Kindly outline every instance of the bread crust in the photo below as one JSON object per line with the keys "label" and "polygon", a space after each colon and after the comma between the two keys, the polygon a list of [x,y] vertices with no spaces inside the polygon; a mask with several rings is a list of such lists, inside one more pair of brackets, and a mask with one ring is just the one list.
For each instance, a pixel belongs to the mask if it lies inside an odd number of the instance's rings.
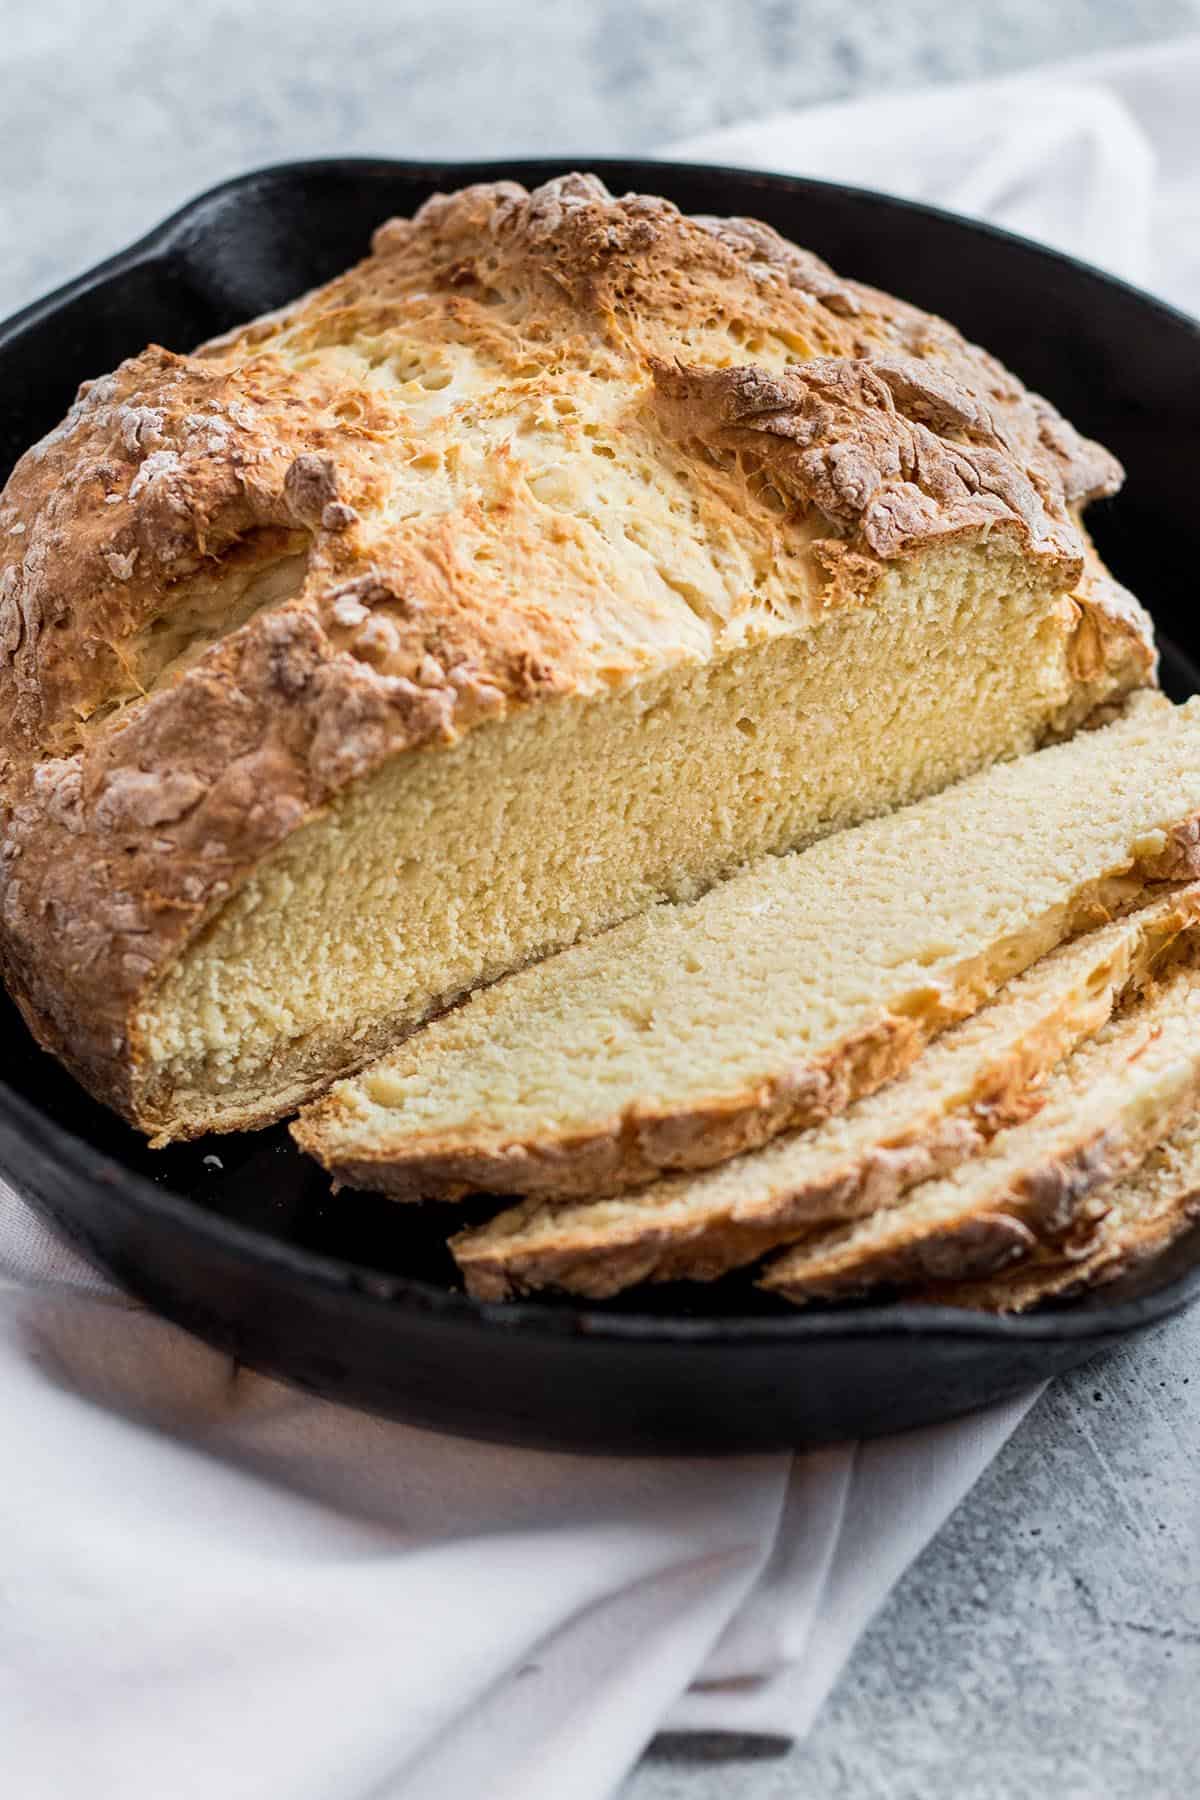
{"label": "bread crust", "polygon": [[1200,1114],[1193,1113],[1179,1124],[1124,1181],[1092,1201],[1082,1219],[1061,1237],[1040,1240],[1022,1262],[990,1278],[939,1283],[919,1291],[916,1297],[925,1303],[1004,1313],[1020,1313],[1050,1298],[1071,1298],[1090,1287],[1107,1284],[1130,1273],[1163,1252],[1200,1217]]}
{"label": "bread crust", "polygon": [[1027,1260],[990,1278],[934,1284],[915,1295],[922,1303],[1007,1314],[1022,1313],[1052,1298],[1073,1299],[1090,1288],[1106,1285],[1134,1272],[1159,1255],[1200,1219],[1200,1170],[1193,1186],[1175,1196],[1170,1205],[1145,1218],[1115,1220],[1109,1212],[1083,1223],[1081,1230],[1055,1243],[1034,1245]]}
{"label": "bread crust", "polygon": [[[188,357],[153,347],[83,389],[65,422],[23,458],[0,499],[0,799],[0,966],[31,1029],[95,1094],[150,1130],[164,1123],[137,1014],[171,965],[269,851],[390,758],[456,739],[515,710],[570,695],[594,696],[691,655],[716,655],[748,630],[799,630],[833,606],[863,603],[889,563],[964,536],[1007,538],[1059,594],[1074,676],[1113,694],[1153,679],[1154,655],[1141,609],[1089,562],[1077,509],[1120,484],[1119,465],[947,324],[836,275],[755,223],[687,218],[662,199],[611,197],[593,177],[570,175],[529,194],[511,182],[466,189],[381,228],[369,259],[315,294]],[[397,472],[431,453],[435,430],[407,420],[370,376],[368,348],[418,314],[428,342],[467,345],[494,370],[496,393],[549,403],[565,392],[560,362],[628,384],[627,429],[685,462],[711,520],[787,552],[796,578],[791,616],[691,620],[687,642],[656,642],[647,620],[606,640],[562,519],[535,501],[514,458],[494,455],[473,493],[397,527],[389,514]],[[165,673],[152,665],[154,633],[184,628],[198,585],[233,566],[267,570],[286,553],[306,559],[300,589],[204,645],[203,633]],[[711,314],[739,329],[791,334],[797,368],[716,370],[680,360],[680,329]],[[354,372],[316,354],[329,341],[355,350]],[[279,1115],[275,1099],[225,1123],[252,1125]],[[327,1085],[326,1069],[291,1104]],[[647,1119],[645,1132],[689,1127]]]}

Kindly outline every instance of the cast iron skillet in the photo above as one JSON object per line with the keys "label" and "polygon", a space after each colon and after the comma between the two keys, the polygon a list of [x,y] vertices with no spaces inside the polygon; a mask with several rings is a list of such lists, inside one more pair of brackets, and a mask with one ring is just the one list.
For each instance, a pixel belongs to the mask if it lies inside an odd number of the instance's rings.
{"label": "cast iron skillet", "polygon": [[[134,1133],[90,1101],[31,1040],[13,1009],[0,1001],[0,1167],[14,1184],[133,1292],[236,1357],[326,1394],[411,1421],[485,1437],[578,1449],[705,1452],[802,1444],[918,1426],[994,1400],[1073,1365],[1177,1310],[1200,1292],[1200,1230],[1138,1276],[1072,1304],[1009,1321],[901,1303],[797,1312],[738,1283],[655,1289],[600,1308],[546,1300],[501,1307],[474,1304],[459,1291],[443,1238],[463,1210],[400,1208],[370,1196],[329,1195],[326,1179],[294,1149],[283,1128],[151,1153]],[[615,190],[662,192],[690,211],[758,215],[825,257],[837,268],[947,315],[1123,457],[1129,480],[1119,499],[1089,515],[1109,564],[1151,604],[1166,640],[1165,683],[1177,698],[1200,687],[1186,654],[1200,653],[1192,594],[1200,553],[1200,328],[1190,320],[1089,268],[1010,236],[932,210],[825,183],[664,163],[590,162]],[[135,246],[26,310],[0,331],[0,478],[21,450],[60,419],[80,379],[105,371],[152,339],[180,351],[329,277],[363,253],[373,226],[443,188],[506,176],[534,185],[565,166],[545,161],[480,166],[334,161],[280,166],[227,183],[192,203]]]}

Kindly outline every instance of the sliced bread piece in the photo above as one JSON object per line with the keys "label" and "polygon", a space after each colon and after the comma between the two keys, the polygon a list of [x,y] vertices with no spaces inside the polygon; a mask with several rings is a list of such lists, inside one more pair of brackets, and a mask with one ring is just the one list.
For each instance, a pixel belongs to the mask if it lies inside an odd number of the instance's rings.
{"label": "sliced bread piece", "polygon": [[1119,998],[1140,983],[1168,947],[1200,916],[1200,885],[1194,885],[1055,951],[1019,977],[977,1015],[947,1031],[905,1075],[812,1130],[790,1134],[705,1172],[667,1177],[622,1197],[557,1205],[533,1198],[450,1240],[470,1293],[492,1301],[549,1285],[599,1299],[644,1280],[712,1279],[794,1239],[819,1222],[857,1217],[894,1202],[914,1184],[948,1171],[1040,1105],[1039,1079],[1075,1045],[1105,1024]]}
{"label": "sliced bread piece", "polygon": [[938,1031],[975,1011],[1005,981],[1112,910],[1129,907],[1150,882],[1200,875],[1200,699],[1178,708],[1147,694],[1106,727],[982,773],[947,791],[788,856],[764,858],[694,903],[662,906],[494,985],[420,1030],[395,1052],[306,1110],[293,1130],[298,1141],[342,1181],[404,1198],[456,1197],[473,1190],[566,1196],[621,1191],[668,1170],[705,1167],[760,1144],[789,1127],[816,1124],[905,1070]]}
{"label": "sliced bread piece", "polygon": [[987,1280],[933,1285],[919,1296],[930,1303],[1008,1313],[1021,1312],[1051,1297],[1069,1297],[1089,1287],[1112,1281],[1164,1250],[1200,1216],[1200,1113],[1193,1113],[1153,1150],[1138,1168],[1104,1195],[1105,1212],[1081,1241],[1042,1245],[1026,1262]]}
{"label": "sliced bread piece", "polygon": [[899,1204],[857,1222],[814,1234],[769,1264],[761,1285],[798,1302],[862,1292],[876,1286],[987,1276],[1033,1252],[1040,1238],[1062,1237],[1085,1214],[1090,1198],[1131,1171],[1150,1149],[1194,1108],[1200,1088],[1200,969],[1186,965],[1074,1052],[1047,1083],[1042,1107],[1033,1118],[1002,1133],[980,1154],[947,1176],[921,1185]]}

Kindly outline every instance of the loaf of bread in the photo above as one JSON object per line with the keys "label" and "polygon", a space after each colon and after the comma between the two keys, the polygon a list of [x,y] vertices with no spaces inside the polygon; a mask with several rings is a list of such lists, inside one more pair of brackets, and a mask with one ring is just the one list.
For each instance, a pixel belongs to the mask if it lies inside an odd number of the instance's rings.
{"label": "loaf of bread", "polygon": [[1110,911],[1130,905],[1153,880],[1200,876],[1200,699],[1176,708],[1159,694],[1144,694],[1110,725],[965,779],[952,788],[783,857],[765,857],[691,904],[663,905],[496,984],[421,1029],[362,1075],[338,1084],[293,1126],[297,1139],[343,1182],[407,1198],[455,1198],[472,1189],[553,1196],[617,1192],[672,1170],[708,1167],[789,1129],[816,1124],[906,1069],[940,1030],[975,1011],[1002,983]]}
{"label": "loaf of bread", "polygon": [[67,419],[23,458],[0,499],[0,960],[29,1025],[90,1089],[160,1141],[279,1118],[473,987],[663,901],[694,897],[750,857],[807,843],[1071,731],[1099,705],[1154,679],[1146,618],[1091,554],[1078,512],[1121,478],[1115,461],[945,323],[850,281],[757,223],[685,216],[661,199],[610,196],[595,178],[573,175],[530,193],[511,183],[466,189],[381,228],[369,260],[296,304],[187,356],[153,348],[83,387]]}
{"label": "loaf of bread", "polygon": [[547,1286],[602,1299],[646,1280],[712,1280],[831,1221],[854,1219],[895,1204],[906,1191],[965,1162],[1001,1130],[1019,1122],[1041,1105],[1041,1080],[1066,1054],[1106,1023],[1114,1008],[1151,978],[1157,965],[1200,920],[1200,884],[1193,884],[1053,952],[1009,984],[975,1016],[945,1032],[906,1074],[816,1128],[788,1135],[701,1173],[671,1176],[612,1199],[560,1204],[533,1198],[450,1240],[470,1293],[495,1301]]}
{"label": "loaf of bread", "polygon": [[1158,1142],[1195,1113],[1200,1093],[1200,968],[1185,965],[1076,1050],[1048,1082],[1040,1108],[1030,1120],[1001,1133],[983,1151],[944,1178],[924,1183],[897,1205],[850,1224],[812,1235],[768,1264],[761,1285],[792,1300],[839,1297],[876,1287],[988,1276],[1031,1255],[1041,1241],[1062,1239],[1081,1222],[1104,1211],[1103,1191],[1131,1172]]}
{"label": "loaf of bread", "polygon": [[1072,1297],[1085,1288],[1104,1284],[1126,1275],[1166,1249],[1200,1217],[1200,1112],[1194,1113],[1166,1137],[1127,1178],[1100,1194],[1091,1209],[1100,1216],[1089,1219],[1078,1233],[1040,1244],[1018,1265],[984,1280],[935,1283],[916,1297],[928,1303],[1005,1313],[1021,1312],[1048,1299]]}

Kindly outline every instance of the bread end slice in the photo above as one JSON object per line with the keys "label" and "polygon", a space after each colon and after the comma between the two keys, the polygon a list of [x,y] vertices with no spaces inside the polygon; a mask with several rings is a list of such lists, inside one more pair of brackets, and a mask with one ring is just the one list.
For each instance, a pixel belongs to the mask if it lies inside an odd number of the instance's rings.
{"label": "bread end slice", "polygon": [[1192,1114],[1152,1151],[1134,1172],[1099,1199],[1100,1216],[1058,1242],[1039,1242],[1027,1260],[989,1279],[932,1285],[915,1296],[925,1303],[1011,1314],[1025,1311],[1052,1298],[1069,1299],[1092,1287],[1116,1281],[1163,1252],[1200,1218],[1200,1114]]}
{"label": "bread end slice", "polygon": [[1031,1255],[1043,1240],[1061,1240],[1082,1220],[1099,1217],[1104,1208],[1090,1203],[1135,1168],[1149,1150],[1195,1108],[1200,1091],[1200,970],[1185,967],[1073,1054],[1047,1086],[1045,1103],[1035,1118],[1000,1135],[987,1150],[949,1177],[917,1188],[896,1209],[804,1240],[769,1265],[761,1285],[796,1302],[860,1294],[874,1289],[990,1276]]}

